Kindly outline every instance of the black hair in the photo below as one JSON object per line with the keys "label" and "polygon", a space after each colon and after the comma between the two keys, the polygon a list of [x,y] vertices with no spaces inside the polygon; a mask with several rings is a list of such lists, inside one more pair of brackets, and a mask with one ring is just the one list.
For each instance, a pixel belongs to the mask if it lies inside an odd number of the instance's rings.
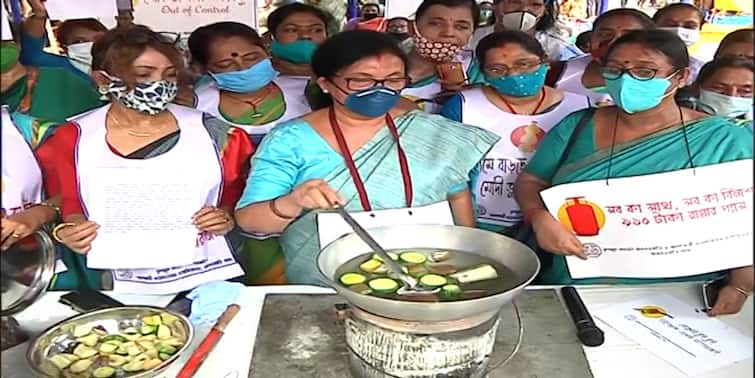
{"label": "black hair", "polygon": [[478,44],[475,51],[475,55],[480,63],[480,67],[484,67],[486,62],[486,54],[491,49],[501,47],[506,44],[514,43],[522,47],[524,50],[537,56],[543,61],[547,60],[547,55],[539,42],[535,38],[524,32],[516,30],[506,30],[504,31],[491,33],[482,39]]}
{"label": "black hair", "polygon": [[368,3],[361,6],[361,11],[363,12],[365,8],[371,6],[377,8],[378,14],[380,13],[381,9],[379,4],[375,3]]}
{"label": "black hair", "polygon": [[593,31],[587,31],[580,33],[576,38],[575,45],[581,49],[583,47],[581,46],[589,45],[591,42],[591,38]]}
{"label": "black hair", "polygon": [[619,16],[626,16],[635,18],[637,22],[643,26],[643,29],[655,29],[656,27],[654,21],[646,14],[641,11],[635,9],[629,8],[616,8],[618,9],[613,9],[606,12],[597,17],[593,23],[593,30],[597,30],[600,24],[604,22],[608,19],[612,17]]}
{"label": "black hair", "polygon": [[55,35],[57,40],[64,46],[71,44],[71,38],[73,33],[78,29],[85,29],[98,32],[105,32],[108,30],[99,20],[92,18],[87,18],[83,19],[76,19],[66,20],[57,25],[55,29]]}
{"label": "black hair", "polygon": [[431,7],[437,5],[448,7],[450,8],[467,7],[472,14],[473,20],[473,28],[477,28],[480,18],[480,10],[476,0],[424,0],[418,7],[415,13],[415,20],[419,20],[429,9]]}
{"label": "black hair", "polygon": [[747,69],[755,73],[755,63],[750,59],[739,57],[722,57],[713,60],[705,64],[700,70],[694,84],[695,86],[699,86],[713,76],[717,72],[722,69],[731,68],[740,68]]}
{"label": "black hair", "polygon": [[652,19],[656,24],[663,17],[667,14],[677,9],[684,9],[691,10],[696,12],[699,18],[701,28],[705,21],[705,16],[702,10],[698,8],[693,5],[685,3],[672,3],[660,9],[653,15]]}
{"label": "black hair", "polygon": [[386,22],[389,23],[393,21],[404,21],[408,23],[411,23],[411,21],[409,18],[400,16],[396,16],[398,17],[394,17],[387,20]]}
{"label": "black hair", "polygon": [[[383,33],[367,30],[354,30],[339,33],[331,37],[319,46],[313,55],[311,65],[315,77],[332,78],[341,70],[365,58],[386,54],[393,55],[401,59],[408,72],[408,60],[407,56],[396,43],[394,39]],[[315,110],[331,105],[332,101],[329,96],[319,93],[309,98],[310,104]]]}
{"label": "black hair", "polygon": [[537,23],[534,29],[540,31],[545,31],[550,29],[554,27],[556,23],[558,16],[558,10],[557,5],[555,0],[545,0],[545,10],[543,15]]}
{"label": "black hair", "polygon": [[739,43],[746,43],[753,44],[755,41],[755,29],[751,28],[741,29],[732,32],[726,35],[721,41],[715,54],[715,58],[719,58],[721,53],[725,47],[732,44]]}
{"label": "black hair", "polygon": [[689,67],[689,56],[686,44],[675,34],[664,30],[633,30],[622,36],[612,43],[606,56],[610,57],[614,51],[623,45],[630,44],[638,44],[656,51],[666,56],[673,67],[677,70]]}
{"label": "black hair", "polygon": [[307,4],[297,3],[292,3],[280,7],[276,9],[267,16],[267,27],[270,32],[275,35],[279,26],[289,17],[294,14],[301,13],[307,13],[313,15],[322,21],[326,29],[327,30],[333,18],[330,14],[316,7]]}
{"label": "black hair", "polygon": [[257,32],[252,28],[244,24],[236,22],[219,22],[200,27],[192,32],[188,40],[188,45],[193,63],[197,63],[204,67],[209,63],[209,49],[212,43],[218,39],[222,38],[239,37],[245,39],[252,44],[265,48],[263,43]]}

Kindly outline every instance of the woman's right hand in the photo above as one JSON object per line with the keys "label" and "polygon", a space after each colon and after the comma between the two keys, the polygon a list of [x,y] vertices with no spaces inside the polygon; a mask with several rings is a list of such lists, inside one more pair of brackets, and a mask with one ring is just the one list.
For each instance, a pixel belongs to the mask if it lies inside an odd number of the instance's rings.
{"label": "woman's right hand", "polygon": [[69,222],[74,225],[67,226],[60,229],[56,232],[56,235],[65,246],[78,253],[85,254],[91,250],[91,244],[97,235],[97,229],[100,227],[97,223],[89,221],[85,219],[79,219],[81,220]]}
{"label": "woman's right hand", "polygon": [[338,193],[327,184],[324,180],[319,179],[315,179],[304,182],[294,189],[290,194],[286,196],[298,209],[299,214],[303,210],[326,209],[332,209],[337,205],[343,205],[344,202]]}
{"label": "woman's right hand", "polygon": [[542,211],[532,217],[532,226],[536,236],[538,245],[545,250],[553,253],[567,256],[572,255],[584,260],[588,259],[583,246],[573,233],[546,211]]}

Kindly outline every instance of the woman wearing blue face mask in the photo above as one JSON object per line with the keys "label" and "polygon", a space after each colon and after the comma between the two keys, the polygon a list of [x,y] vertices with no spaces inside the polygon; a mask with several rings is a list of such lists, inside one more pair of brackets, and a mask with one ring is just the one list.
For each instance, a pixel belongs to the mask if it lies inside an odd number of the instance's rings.
{"label": "woman wearing blue face mask", "polygon": [[[674,281],[701,281],[722,275],[728,272],[713,272],[706,275],[668,279],[612,278],[572,279],[567,268],[564,255],[573,255],[586,260],[585,249],[576,236],[546,210],[539,193],[552,185],[654,174],[753,158],[753,129],[738,126],[721,117],[709,115],[678,106],[674,98],[675,92],[687,82],[689,58],[684,42],[675,35],[665,31],[633,31],[618,39],[608,51],[602,70],[607,90],[617,105],[598,109],[592,114],[587,111],[575,112],[557,125],[546,135],[537,152],[517,180],[515,194],[527,222],[532,225],[543,265],[539,279],[544,284],[646,283]],[[742,290],[730,288],[722,293],[711,314],[737,312],[747,298],[742,294],[752,290],[752,266],[730,270],[729,284]]]}
{"label": "woman wearing blue face mask", "polygon": [[270,48],[273,65],[283,76],[302,77],[309,78],[311,74],[311,59],[317,47],[327,39],[327,29],[332,17],[325,12],[313,6],[300,3],[293,3],[282,6],[271,13],[267,19],[267,25],[272,37]]}
{"label": "woman wearing blue face mask", "polygon": [[188,42],[193,62],[205,73],[213,79],[211,83],[196,89],[196,108],[213,115],[247,131],[251,136],[256,145],[268,131],[278,123],[293,118],[310,111],[304,92],[306,80],[286,80],[279,78],[279,72],[275,70],[260,37],[253,29],[243,24],[234,22],[221,22],[201,27],[192,33]]}
{"label": "woman wearing blue face mask", "polygon": [[705,106],[714,114],[732,119],[742,124],[749,124],[752,128],[753,114],[753,80],[754,62],[749,59],[726,57],[717,59],[706,64],[701,70],[696,82],[692,88],[697,94],[697,101]]}
{"label": "woman wearing blue face mask", "polygon": [[406,68],[407,58],[390,36],[372,31],[341,32],[327,41],[315,53],[312,63],[317,83],[331,100],[329,106],[275,128],[265,139],[253,159],[248,185],[237,206],[239,226],[247,232],[272,233],[282,232],[281,241],[286,262],[286,277],[290,283],[323,285],[315,260],[326,233],[334,231],[320,222],[321,211],[340,205],[353,212],[371,211],[377,221],[387,225],[396,220],[383,210],[411,208],[414,216],[455,222],[469,227],[475,224],[471,195],[467,186],[472,169],[498,139],[493,133],[474,127],[459,127],[458,123],[401,106],[400,93],[409,83]]}
{"label": "woman wearing blue face mask", "polygon": [[544,86],[548,66],[546,53],[535,38],[521,31],[505,31],[488,35],[477,44],[476,54],[487,82],[486,86],[465,90],[448,101],[440,113],[446,117],[465,124],[477,126],[501,135],[501,140],[488,154],[481,165],[479,175],[473,183],[472,187],[478,212],[478,220],[480,227],[496,231],[517,225],[523,220],[523,216],[513,196],[513,187],[518,175],[535,152],[539,143],[550,129],[573,111],[589,107],[591,102],[588,97],[565,92]]}

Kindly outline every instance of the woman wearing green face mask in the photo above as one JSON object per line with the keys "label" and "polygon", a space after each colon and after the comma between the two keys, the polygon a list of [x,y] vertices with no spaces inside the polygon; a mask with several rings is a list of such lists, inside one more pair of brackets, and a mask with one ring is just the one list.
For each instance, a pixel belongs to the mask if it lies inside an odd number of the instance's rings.
{"label": "woman wearing green face mask", "polygon": [[272,56],[273,66],[284,76],[311,76],[310,62],[316,48],[328,38],[327,29],[331,16],[316,7],[299,3],[293,3],[278,8],[268,16],[267,25],[272,37],[270,48]]}
{"label": "woman wearing green face mask", "polygon": [[[617,106],[600,108],[591,115],[585,111],[573,113],[552,129],[541,142],[538,150],[516,182],[515,195],[527,221],[532,225],[543,265],[539,279],[544,284],[649,283],[660,281],[697,281],[719,276],[728,272],[714,272],[704,275],[667,279],[612,278],[574,279],[569,274],[564,255],[571,255],[587,259],[585,249],[576,236],[547,211],[539,195],[542,190],[554,185],[662,173],[753,158],[753,129],[738,126],[721,117],[709,115],[678,106],[674,99],[675,92],[686,83],[689,73],[689,57],[684,43],[677,36],[665,31],[633,31],[614,42],[607,54],[602,70],[608,92]],[[752,266],[730,270],[730,283],[745,291],[752,291]],[[721,303],[738,303],[738,306],[714,309],[713,313],[737,312],[746,298],[735,290],[728,290],[730,297]]]}

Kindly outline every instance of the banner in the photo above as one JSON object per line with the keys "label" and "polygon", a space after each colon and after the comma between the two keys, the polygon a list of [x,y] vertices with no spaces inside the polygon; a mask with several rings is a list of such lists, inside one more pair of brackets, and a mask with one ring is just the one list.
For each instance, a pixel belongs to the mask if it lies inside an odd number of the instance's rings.
{"label": "banner", "polygon": [[252,0],[133,0],[134,10],[134,23],[146,25],[157,31],[166,32],[189,33],[201,26],[224,21],[233,21],[243,23],[256,29],[256,1]]}
{"label": "banner", "polygon": [[415,13],[418,7],[422,2],[422,0],[386,0],[385,5],[384,18],[387,20],[397,17],[403,17],[411,19],[414,19]]}
{"label": "banner", "polygon": [[105,18],[114,18],[117,13],[116,0],[47,0],[44,4],[50,19],[55,20],[75,19],[104,17]]}
{"label": "banner", "polygon": [[542,199],[553,216],[575,233],[587,250],[588,260],[566,257],[571,278],[611,277],[638,278],[670,278],[714,272],[753,264],[753,159],[738,161],[659,174],[559,185],[541,192]]}

